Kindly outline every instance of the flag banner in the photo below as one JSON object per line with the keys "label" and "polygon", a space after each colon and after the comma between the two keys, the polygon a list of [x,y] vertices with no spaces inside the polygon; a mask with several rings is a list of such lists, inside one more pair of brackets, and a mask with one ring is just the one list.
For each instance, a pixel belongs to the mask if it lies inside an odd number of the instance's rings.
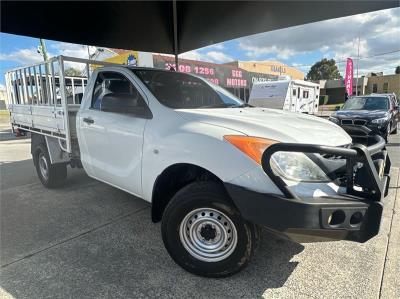
{"label": "flag banner", "polygon": [[347,58],[346,70],[345,79],[345,85],[347,94],[350,96],[353,94],[353,61],[351,58]]}

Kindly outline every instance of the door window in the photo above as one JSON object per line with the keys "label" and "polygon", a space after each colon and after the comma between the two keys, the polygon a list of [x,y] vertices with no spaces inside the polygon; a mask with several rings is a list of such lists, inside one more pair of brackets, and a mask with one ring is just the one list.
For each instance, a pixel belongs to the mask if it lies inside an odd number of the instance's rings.
{"label": "door window", "polygon": [[115,72],[100,72],[97,77],[93,91],[91,106],[92,109],[100,110],[106,112],[111,112],[125,114],[132,114],[138,117],[143,117],[147,118],[151,114],[142,96],[131,82],[122,74]]}

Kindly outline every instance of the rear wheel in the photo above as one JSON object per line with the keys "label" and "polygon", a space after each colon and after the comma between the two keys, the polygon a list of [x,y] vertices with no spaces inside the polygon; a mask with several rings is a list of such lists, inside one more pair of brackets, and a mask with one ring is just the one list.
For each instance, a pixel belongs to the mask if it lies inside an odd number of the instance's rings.
{"label": "rear wheel", "polygon": [[61,186],[64,183],[67,176],[67,172],[66,163],[52,164],[51,163],[47,148],[43,144],[39,144],[36,149],[33,156],[37,173],[40,180],[43,185],[48,188],[53,188]]}
{"label": "rear wheel", "polygon": [[162,235],[165,246],[171,256],[181,267],[194,274],[209,277],[223,277],[231,275],[243,269],[251,259],[258,239],[258,231],[254,225],[244,220],[220,184],[213,182],[196,182],[190,184],[179,191],[172,199],[167,206],[162,219]]}

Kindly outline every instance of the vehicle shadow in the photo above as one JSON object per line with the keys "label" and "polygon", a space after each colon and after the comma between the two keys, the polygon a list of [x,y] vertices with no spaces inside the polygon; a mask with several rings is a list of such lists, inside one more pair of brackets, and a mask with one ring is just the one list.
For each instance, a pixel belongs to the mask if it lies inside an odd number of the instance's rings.
{"label": "vehicle shadow", "polygon": [[[34,183],[40,183],[40,182],[37,176],[35,167],[32,159],[27,159],[25,160],[16,161],[10,162],[0,162],[0,186],[1,190],[5,190],[12,187],[21,186]],[[87,184],[89,182],[97,183],[98,182],[88,177],[84,171],[85,170],[80,169],[67,167],[68,175],[67,179],[63,188],[79,188],[79,186]]]}
{"label": "vehicle shadow", "polygon": [[304,246],[300,244],[285,240],[274,235],[267,231],[262,230],[260,245],[255,254],[253,259],[245,270],[237,275],[237,277],[228,278],[227,281],[231,280],[244,279],[252,282],[254,295],[259,296],[267,289],[282,287],[298,265],[298,262],[291,260],[294,256],[300,253],[304,250]]}
{"label": "vehicle shadow", "polygon": [[388,143],[387,142],[386,147],[391,147],[400,146],[400,143]]}
{"label": "vehicle shadow", "polygon": [[[280,240],[265,232],[257,252],[247,268],[231,277],[219,279],[199,277],[185,271],[172,261],[163,246],[158,226],[143,220],[142,225],[130,226],[134,221],[128,219],[102,231],[93,233],[43,252],[39,255],[3,269],[1,287],[16,298],[28,298],[34,293],[37,299],[50,295],[59,298],[69,297],[74,298],[152,298],[158,297],[167,298],[259,298],[268,290],[282,287],[298,265],[292,258],[303,250],[303,245]],[[133,234],[138,229],[142,231]],[[146,217],[149,222],[151,217]]]}
{"label": "vehicle shadow", "polygon": [[[227,278],[213,279],[196,276],[187,272],[174,263],[164,247],[161,236],[161,223],[152,224],[150,206],[139,199],[126,193],[91,179],[82,170],[68,169],[68,180],[60,190],[47,190],[41,186],[34,171],[32,160],[24,160],[3,165],[1,169],[7,176],[22,177],[20,183],[33,182],[38,183],[7,191],[10,205],[2,205],[6,214],[12,223],[7,226],[10,230],[7,234],[22,236],[18,240],[12,243],[24,258],[18,261],[14,256],[10,261],[16,261],[1,268],[1,288],[16,298],[31,298],[33,293],[38,298],[48,297],[95,298],[152,298],[156,297],[175,298],[251,298],[260,297],[266,290],[282,287],[298,265],[298,261],[292,261],[293,257],[303,251],[304,247],[299,244],[280,239],[266,231],[262,231],[260,243],[251,262],[243,271]],[[29,237],[30,243],[25,244],[23,236],[32,232],[39,240]],[[27,255],[20,248],[22,243],[26,248]],[[27,169],[32,170],[34,177],[27,173]],[[11,255],[13,248],[7,248]],[[41,245],[35,250],[39,241]]]}

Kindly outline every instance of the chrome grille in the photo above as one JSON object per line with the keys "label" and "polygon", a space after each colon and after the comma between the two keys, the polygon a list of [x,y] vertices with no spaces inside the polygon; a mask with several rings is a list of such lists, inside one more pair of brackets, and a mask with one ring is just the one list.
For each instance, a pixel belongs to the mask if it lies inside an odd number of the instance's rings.
{"label": "chrome grille", "polygon": [[353,125],[353,120],[349,119],[342,119],[341,122],[342,125]]}
{"label": "chrome grille", "polygon": [[354,125],[356,125],[361,126],[366,125],[367,121],[362,119],[356,119],[358,120],[354,120]]}
{"label": "chrome grille", "polygon": [[342,125],[350,125],[363,126],[367,124],[367,120],[361,119],[351,120],[353,119],[342,119],[341,122]]}

